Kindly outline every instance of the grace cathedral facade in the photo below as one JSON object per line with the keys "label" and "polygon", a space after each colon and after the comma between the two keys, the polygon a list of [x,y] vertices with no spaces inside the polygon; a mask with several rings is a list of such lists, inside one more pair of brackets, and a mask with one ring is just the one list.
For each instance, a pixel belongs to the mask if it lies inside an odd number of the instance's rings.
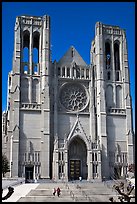
{"label": "grace cathedral facade", "polygon": [[24,177],[28,179],[43,178],[58,180],[62,179],[66,181],[72,180],[76,180],[80,177],[85,180],[118,178],[127,175],[127,168],[129,164],[134,163],[134,153],[132,110],[132,104],[130,92],[130,86],[126,32],[118,26],[105,25],[98,21],[95,26],[95,39],[91,42],[90,57],[90,65],[87,65],[73,45],[68,50],[60,60],[52,62],[51,57],[51,48],[50,35],[51,31],[50,16],[46,15],[42,17],[30,16],[18,16],[16,19],[14,33],[14,42],[13,65],[12,70],[8,76],[8,86],[7,109],[2,116],[3,127],[2,136],[2,150],[7,156],[10,162],[10,170],[9,175],[12,177]]}

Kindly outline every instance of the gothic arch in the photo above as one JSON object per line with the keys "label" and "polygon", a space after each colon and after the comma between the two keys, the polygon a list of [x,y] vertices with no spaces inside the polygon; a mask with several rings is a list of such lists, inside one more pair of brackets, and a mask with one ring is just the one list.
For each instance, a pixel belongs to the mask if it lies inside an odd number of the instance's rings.
{"label": "gothic arch", "polygon": [[39,51],[39,41],[40,35],[38,31],[34,31],[36,32],[33,32],[33,48],[37,48]]}
{"label": "gothic arch", "polygon": [[111,67],[111,41],[107,39],[105,42],[105,63],[106,69],[110,69]]}
{"label": "gothic arch", "polygon": [[72,138],[68,146],[68,176],[69,180],[78,180],[81,175],[83,179],[87,179],[87,173],[88,175],[87,166],[87,147],[83,139],[78,135],[76,135],[76,136]]}
{"label": "gothic arch", "polygon": [[106,103],[107,107],[113,107],[113,87],[110,83],[108,86],[107,84],[106,93]]}
{"label": "gothic arch", "polygon": [[21,102],[29,102],[28,90],[29,88],[29,83],[27,78],[21,78],[21,91],[22,89],[21,94]]}
{"label": "gothic arch", "polygon": [[28,30],[24,30],[26,31],[23,31],[23,51],[22,60],[23,64],[22,71],[24,73],[29,73],[29,48],[30,38],[30,34]]}
{"label": "gothic arch", "polygon": [[67,67],[67,77],[70,77],[70,67]]}
{"label": "gothic arch", "polygon": [[32,101],[34,102],[38,102],[39,100],[39,83],[38,79],[33,79],[32,88],[32,97],[33,95]]}
{"label": "gothic arch", "polygon": [[120,43],[117,39],[114,43],[114,58],[115,70],[120,70]]}
{"label": "gothic arch", "polygon": [[30,36],[30,32],[28,30],[24,30],[26,31],[23,31],[23,48],[26,47],[29,49]]}
{"label": "gothic arch", "polygon": [[33,74],[37,74],[38,73],[38,69],[39,57],[39,41],[40,35],[38,31],[34,31],[36,32],[33,32]]}
{"label": "gothic arch", "polygon": [[116,85],[116,107],[118,108],[122,108],[122,88],[119,84],[117,87]]}

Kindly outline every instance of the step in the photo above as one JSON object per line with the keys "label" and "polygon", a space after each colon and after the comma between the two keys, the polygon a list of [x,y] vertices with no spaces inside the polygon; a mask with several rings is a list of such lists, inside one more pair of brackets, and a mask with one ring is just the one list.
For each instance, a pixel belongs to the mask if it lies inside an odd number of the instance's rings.
{"label": "step", "polygon": [[74,202],[74,200],[72,198],[68,197],[64,196],[66,197],[60,197],[54,196],[56,197],[51,196],[47,197],[49,196],[28,196],[26,197],[22,197],[16,202]]}
{"label": "step", "polygon": [[[44,195],[45,196],[49,195],[49,196],[53,195],[53,189],[33,189],[35,190],[31,190],[27,195],[28,196],[34,196],[32,195],[36,196],[39,196]],[[69,195],[70,194],[68,190],[67,189],[65,190],[66,189],[61,189],[61,195]]]}

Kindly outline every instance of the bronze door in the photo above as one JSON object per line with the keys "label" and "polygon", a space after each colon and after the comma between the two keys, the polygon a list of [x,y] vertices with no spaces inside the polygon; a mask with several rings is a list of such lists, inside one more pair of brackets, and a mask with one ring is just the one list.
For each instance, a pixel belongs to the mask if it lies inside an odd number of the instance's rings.
{"label": "bronze door", "polygon": [[70,179],[73,180],[78,180],[81,175],[81,161],[79,160],[70,160]]}

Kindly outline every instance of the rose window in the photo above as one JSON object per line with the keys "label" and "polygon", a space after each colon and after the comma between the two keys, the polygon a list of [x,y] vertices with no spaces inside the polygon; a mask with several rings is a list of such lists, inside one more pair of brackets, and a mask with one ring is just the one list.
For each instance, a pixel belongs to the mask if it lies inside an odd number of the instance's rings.
{"label": "rose window", "polygon": [[87,94],[85,89],[82,85],[72,84],[67,84],[63,86],[60,93],[60,101],[63,106],[69,111],[79,111],[81,110],[86,106],[87,102]]}

